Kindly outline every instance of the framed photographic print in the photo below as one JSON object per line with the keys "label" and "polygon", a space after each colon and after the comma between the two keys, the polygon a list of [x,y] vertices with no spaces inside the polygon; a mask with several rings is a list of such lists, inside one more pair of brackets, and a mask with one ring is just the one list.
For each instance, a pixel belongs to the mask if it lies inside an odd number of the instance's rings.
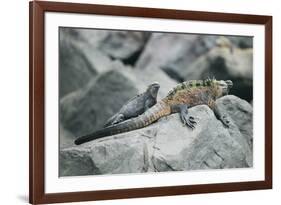
{"label": "framed photographic print", "polygon": [[49,203],[189,194],[262,189],[272,188],[272,16],[267,16],[191,11],[53,2],[33,1],[30,5],[30,203]]}

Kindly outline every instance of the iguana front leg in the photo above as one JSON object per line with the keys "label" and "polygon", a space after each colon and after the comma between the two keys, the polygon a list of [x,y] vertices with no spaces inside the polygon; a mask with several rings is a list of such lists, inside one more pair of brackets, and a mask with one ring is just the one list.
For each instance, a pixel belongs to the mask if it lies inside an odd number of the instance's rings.
{"label": "iguana front leg", "polygon": [[153,98],[149,97],[151,98],[146,99],[144,103],[144,107],[143,105],[144,109],[144,112],[151,108],[153,106],[157,103],[157,100]]}
{"label": "iguana front leg", "polygon": [[112,123],[112,125],[117,124],[124,121],[125,119],[125,118],[124,114],[118,114]]}
{"label": "iguana front leg", "polygon": [[188,110],[188,105],[184,104],[178,104],[180,105],[175,105],[171,106],[172,113],[176,113],[176,112],[180,113],[180,117],[183,123],[189,127],[193,129],[195,128],[196,120],[195,122],[194,117],[190,116],[189,117]]}
{"label": "iguana front leg", "polygon": [[151,106],[150,105],[150,101],[148,100],[147,99],[144,103],[144,111],[147,111]]}
{"label": "iguana front leg", "polygon": [[109,119],[104,125],[104,127],[107,127],[112,125],[117,124],[125,120],[125,116],[122,114],[118,113],[116,114]]}

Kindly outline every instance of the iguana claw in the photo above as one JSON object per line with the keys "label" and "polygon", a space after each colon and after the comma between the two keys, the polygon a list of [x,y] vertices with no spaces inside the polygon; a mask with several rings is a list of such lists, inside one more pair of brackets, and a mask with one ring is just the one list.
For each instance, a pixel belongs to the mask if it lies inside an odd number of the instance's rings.
{"label": "iguana claw", "polygon": [[188,115],[188,106],[186,105],[179,105],[178,107],[180,110],[180,116],[182,121],[184,125],[186,125],[192,129],[194,129],[196,124],[197,124],[194,118],[194,117]]}
{"label": "iguana claw", "polygon": [[185,116],[181,118],[184,124],[185,125],[186,125],[192,129],[194,129],[196,124],[197,124],[196,121],[192,120],[195,118],[191,117],[185,117]]}

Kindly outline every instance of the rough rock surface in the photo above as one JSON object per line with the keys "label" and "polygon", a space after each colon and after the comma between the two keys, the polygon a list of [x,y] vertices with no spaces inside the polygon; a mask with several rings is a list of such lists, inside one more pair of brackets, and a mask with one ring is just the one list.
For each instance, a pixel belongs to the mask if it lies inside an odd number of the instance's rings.
{"label": "rough rock surface", "polygon": [[83,39],[91,45],[112,58],[121,60],[129,64],[134,64],[134,62],[142,50],[146,42],[150,35],[150,32],[138,32],[107,30],[98,30],[82,29],[77,30],[82,39]]}
{"label": "rough rock surface", "polygon": [[77,32],[71,29],[61,28],[60,33],[60,43],[59,56],[60,58],[59,63],[59,67],[60,75],[59,73],[60,91],[60,97],[62,97],[69,93],[78,89],[84,86],[93,78],[99,73],[105,72],[110,69],[111,63],[110,58],[89,44],[83,41]]}
{"label": "rough rock surface", "polygon": [[225,96],[217,101],[219,108],[229,116],[230,122],[230,127],[226,128],[215,116],[213,112],[205,105],[196,106],[190,109],[190,114],[195,117],[198,123],[194,131],[182,125],[178,114],[174,114],[159,120],[155,123],[145,128],[89,142],[79,146],[74,145],[60,150],[60,176],[83,175],[126,173],[176,171],[206,169],[239,168],[252,166],[252,106],[245,101],[233,96]]}
{"label": "rough rock surface", "polygon": [[230,77],[236,78],[240,77],[244,77],[249,79],[252,78],[252,66],[253,62],[252,55],[252,49],[243,49],[224,47],[214,47],[211,51],[199,58],[191,65],[189,70],[183,70],[184,79],[198,79],[205,78],[209,75],[213,75],[219,79],[223,77],[225,78]]}
{"label": "rough rock surface", "polygon": [[[192,75],[188,76],[184,73],[186,72],[197,73],[197,70],[195,66],[191,67],[192,64],[201,56],[203,56],[207,53],[213,48],[217,46],[218,42],[222,39],[227,40],[231,47],[238,48],[248,48],[252,47],[252,38],[246,37],[231,36],[201,35],[191,35],[162,33],[153,33],[146,46],[136,65],[136,68],[141,69],[147,69],[152,70],[156,68],[160,68],[164,70],[168,75],[178,81],[182,81],[188,79],[200,79],[201,76],[196,78]],[[233,66],[230,68],[233,69]],[[154,52],[159,51],[161,52]]]}
{"label": "rough rock surface", "polygon": [[[136,69],[150,69],[161,68],[170,62],[174,60],[180,56],[184,55],[189,58],[189,56],[184,54],[191,48],[193,43],[197,37],[196,35],[189,35],[162,33],[153,33],[147,43],[143,52],[138,60],[136,64]],[[158,50],[160,52],[154,52]]]}
{"label": "rough rock surface", "polygon": [[253,37],[241,36],[228,36],[228,39],[237,47],[242,49],[249,48],[253,48]]}
{"label": "rough rock surface", "polygon": [[75,140],[75,136],[69,131],[65,129],[62,125],[63,124],[60,124],[59,131],[59,141],[60,149],[63,148],[64,148],[68,147],[73,146],[73,141]]}
{"label": "rough rock surface", "polygon": [[238,98],[232,95],[217,100],[217,104],[219,109],[222,113],[227,113],[228,115],[231,119],[232,124],[231,125],[232,128],[238,130],[243,135],[237,135],[236,134],[237,138],[236,140],[240,141],[240,144],[244,146],[243,148],[244,150],[248,150],[248,146],[250,149],[246,159],[249,165],[250,164],[251,166],[252,160],[253,138],[253,112],[252,105],[247,102],[248,101],[242,100],[238,100]]}

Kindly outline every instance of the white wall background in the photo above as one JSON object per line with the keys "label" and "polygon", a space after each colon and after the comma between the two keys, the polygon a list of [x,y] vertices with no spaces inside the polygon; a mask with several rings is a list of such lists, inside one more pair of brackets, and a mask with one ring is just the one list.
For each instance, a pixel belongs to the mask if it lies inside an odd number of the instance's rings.
{"label": "white wall background", "polygon": [[[1,159],[0,178],[0,204],[26,204],[28,201],[28,93],[28,0],[17,0],[9,1],[1,1],[0,23],[1,21],[0,42],[0,86],[1,90],[0,111],[0,135],[1,142],[0,155]],[[275,0],[237,0],[233,1],[225,0],[153,0],[85,0],[81,1],[75,0],[71,0],[74,2],[86,2],[90,3],[135,6],[179,9],[242,13],[273,15],[273,52],[274,80],[273,85],[274,89],[274,115],[273,120],[274,148],[274,188],[271,190],[208,194],[134,199],[95,202],[73,203],[71,204],[94,204],[101,205],[114,204],[118,205],[141,204],[160,204],[164,205],[169,204],[227,204],[232,205],[248,203],[255,204],[279,204],[281,191],[281,165],[280,161],[281,151],[281,143],[280,132],[278,129],[278,119],[281,112],[281,98],[278,90],[279,76],[281,76],[281,37],[281,6],[278,5],[279,1]]]}

